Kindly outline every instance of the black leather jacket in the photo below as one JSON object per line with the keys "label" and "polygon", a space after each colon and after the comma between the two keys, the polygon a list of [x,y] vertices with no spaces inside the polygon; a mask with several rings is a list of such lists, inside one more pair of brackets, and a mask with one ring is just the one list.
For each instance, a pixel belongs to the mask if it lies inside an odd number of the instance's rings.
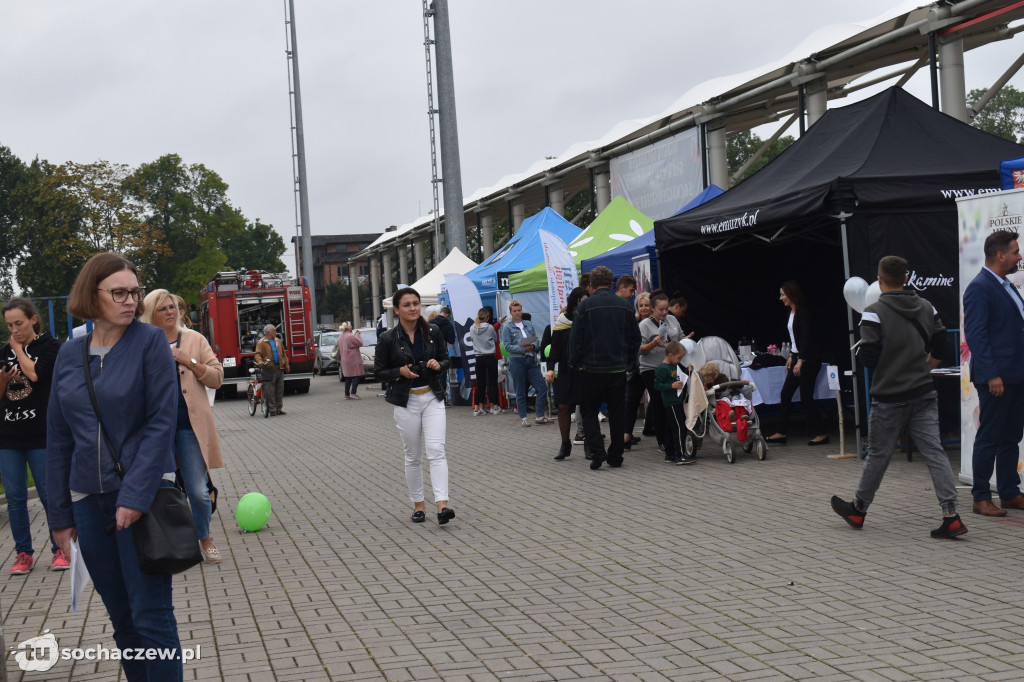
{"label": "black leather jacket", "polygon": [[[400,373],[401,367],[416,363],[408,335],[401,329],[400,323],[384,332],[378,339],[375,351],[374,373],[377,380],[388,384],[385,398],[387,402],[400,407],[405,407],[408,402],[412,380],[402,377]],[[425,374],[434,395],[438,400],[445,400],[445,392],[440,379],[441,374],[448,371],[449,365],[448,348],[437,325],[429,324],[429,337],[423,339],[424,349],[424,361],[434,358],[441,366],[441,373],[425,369]]]}

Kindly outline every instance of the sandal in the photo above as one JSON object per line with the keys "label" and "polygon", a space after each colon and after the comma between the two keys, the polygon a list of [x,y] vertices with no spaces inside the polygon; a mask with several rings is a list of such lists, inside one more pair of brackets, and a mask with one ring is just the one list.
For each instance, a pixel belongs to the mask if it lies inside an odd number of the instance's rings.
{"label": "sandal", "polygon": [[219,564],[221,561],[219,551],[212,543],[210,546],[202,549],[202,553],[205,563],[212,564]]}

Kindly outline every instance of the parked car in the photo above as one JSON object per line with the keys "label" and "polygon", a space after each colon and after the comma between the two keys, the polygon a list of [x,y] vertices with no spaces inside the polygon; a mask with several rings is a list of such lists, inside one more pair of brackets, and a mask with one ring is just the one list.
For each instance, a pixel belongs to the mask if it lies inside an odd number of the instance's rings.
{"label": "parked car", "polygon": [[375,348],[377,341],[377,332],[375,327],[364,327],[359,329],[364,344],[361,350],[364,368],[368,381],[373,379]]}
{"label": "parked car", "polygon": [[336,331],[315,331],[314,336],[315,355],[314,364],[314,371],[321,376],[331,373],[339,373],[339,362],[340,361],[330,358],[341,332]]}

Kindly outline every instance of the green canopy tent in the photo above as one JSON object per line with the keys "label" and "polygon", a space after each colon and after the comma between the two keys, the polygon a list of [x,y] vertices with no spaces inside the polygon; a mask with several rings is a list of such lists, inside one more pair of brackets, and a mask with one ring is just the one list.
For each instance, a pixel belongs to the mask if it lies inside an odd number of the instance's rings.
{"label": "green canopy tent", "polygon": [[[653,227],[653,220],[642,213],[621,197],[617,196],[611,202],[583,232],[568,245],[578,271],[582,260],[603,254],[650,231]],[[510,291],[513,297],[521,301],[525,311],[537,314],[546,314],[549,303],[546,292],[548,287],[546,264],[542,263],[511,276],[509,282]],[[543,292],[533,297],[530,292]]]}

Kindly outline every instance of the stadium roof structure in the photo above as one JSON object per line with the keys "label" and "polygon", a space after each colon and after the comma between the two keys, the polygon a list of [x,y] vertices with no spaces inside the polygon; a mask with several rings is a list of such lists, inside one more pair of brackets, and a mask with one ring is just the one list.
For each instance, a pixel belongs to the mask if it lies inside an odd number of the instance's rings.
{"label": "stadium roof structure", "polygon": [[[801,114],[803,87],[812,84],[824,90],[828,101],[844,98],[855,92],[884,82],[903,86],[916,72],[932,63],[936,44],[961,38],[965,52],[999,40],[1012,39],[1024,26],[1010,24],[1024,19],[1024,2],[1005,0],[943,0],[922,6],[918,0],[896,4],[892,9],[869,21],[825,26],[801,41],[785,57],[749,71],[709,80],[692,87],[662,112],[646,118],[622,121],[596,140],[577,142],[555,157],[539,160],[520,172],[503,176],[491,186],[480,188],[464,197],[464,214],[478,214],[476,219],[464,221],[468,228],[479,221],[479,215],[503,206],[501,202],[522,201],[530,211],[546,205],[546,187],[559,183],[566,198],[590,186],[590,171],[614,158],[699,126],[723,128],[730,134]],[[353,260],[418,240],[434,233],[434,216],[422,216],[380,236]],[[993,95],[1021,65],[1020,59],[992,84]],[[933,80],[933,96],[937,98],[937,86]]]}

